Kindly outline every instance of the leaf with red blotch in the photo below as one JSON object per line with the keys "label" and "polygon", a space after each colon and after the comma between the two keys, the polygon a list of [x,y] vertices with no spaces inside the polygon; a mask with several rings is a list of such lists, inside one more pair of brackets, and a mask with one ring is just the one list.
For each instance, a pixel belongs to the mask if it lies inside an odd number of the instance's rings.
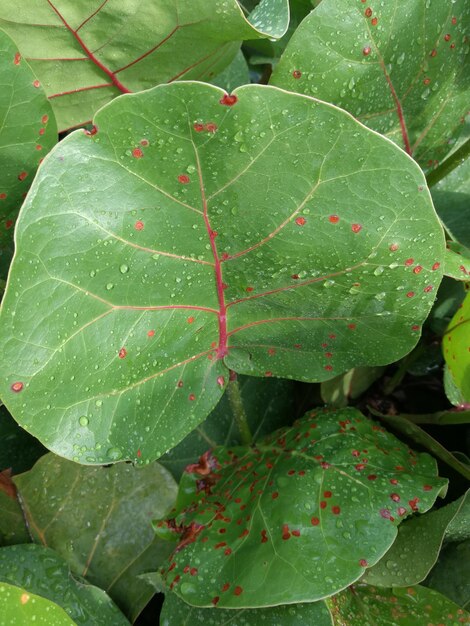
{"label": "leaf with red blotch", "polygon": [[252,447],[216,448],[206,455],[199,467],[190,467],[182,477],[174,517],[156,523],[156,531],[175,536],[178,544],[169,562],[161,572],[169,588],[191,605],[232,608],[255,607],[319,600],[339,591],[357,580],[384,555],[397,537],[397,525],[409,515],[428,510],[439,495],[445,495],[447,480],[437,477],[437,462],[429,455],[416,453],[357,410],[350,408],[341,410],[312,412],[289,428],[279,430]]}
{"label": "leaf with red blotch", "polygon": [[0,490],[7,495],[10,499],[16,499],[16,488],[11,478],[11,469],[6,469],[0,472]]}
{"label": "leaf with red blotch", "polygon": [[17,249],[0,317],[0,396],[16,420],[55,453],[83,463],[108,463],[130,458],[141,464],[161,456],[201,423],[223,395],[232,370],[241,374],[321,382],[359,365],[383,365],[397,360],[414,348],[442,277],[444,237],[419,166],[391,142],[362,126],[347,113],[329,104],[268,86],[246,85],[228,94],[213,86],[190,82],[178,82],[116,99],[97,113],[93,136],[79,130],[67,136],[47,157],[24,204],[16,231]]}
{"label": "leaf with red blotch", "polygon": [[148,89],[158,84],[180,80],[210,80],[228,66],[240,48],[240,41],[245,39],[280,38],[287,29],[289,20],[288,0],[262,0],[249,16],[245,16],[237,0],[194,0],[183,2],[176,0],[121,0],[114,2],[103,0],[29,0],[25,3],[2,2],[0,6],[0,26],[17,41],[21,52],[30,63],[44,87],[54,109],[60,129],[68,129],[88,122],[99,108],[120,94]]}
{"label": "leaf with red blotch", "polygon": [[0,94],[0,117],[1,121],[0,134],[0,278],[6,276],[13,252],[13,237],[14,227],[19,209],[35,175],[38,165],[57,141],[57,129],[52,109],[40,84],[29,65],[21,56],[16,45],[7,34],[0,30],[0,71],[2,79]]}
{"label": "leaf with red blotch", "polygon": [[467,28],[470,17],[470,4],[465,0],[426,2],[422,0],[390,0],[386,2],[359,0],[324,0],[302,23],[294,34],[272,76],[271,84],[328,101],[346,109],[367,126],[389,137],[415,158],[423,168],[431,169],[448,154],[461,132],[468,109],[470,86],[469,44]]}

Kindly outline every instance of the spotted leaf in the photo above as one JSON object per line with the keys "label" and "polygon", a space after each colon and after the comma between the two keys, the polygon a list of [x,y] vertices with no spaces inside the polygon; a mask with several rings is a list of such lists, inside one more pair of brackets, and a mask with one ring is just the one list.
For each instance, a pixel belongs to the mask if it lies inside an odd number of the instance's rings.
{"label": "spotted leaf", "polygon": [[28,592],[25,588],[5,583],[0,583],[0,610],[4,623],[15,624],[29,624],[34,623],[38,626],[48,626],[52,623],[56,626],[76,626],[76,622],[72,620],[61,606],[43,597]]}
{"label": "spotted leaf", "polygon": [[423,167],[432,168],[450,151],[461,131],[468,108],[470,82],[468,26],[470,15],[470,7],[466,0],[449,2],[416,0],[392,0],[385,2],[374,0],[324,0],[302,23],[292,38],[272,77],[272,84],[331,102],[346,109],[368,126],[389,137],[415,158]]}
{"label": "spotted leaf", "polygon": [[318,600],[344,588],[362,576],[367,569],[378,561],[395,540],[399,523],[409,515],[429,509],[438,495],[445,492],[446,479],[437,478],[436,463],[429,455],[415,453],[355,409],[310,413],[291,428],[279,430],[253,447],[216,448],[202,457],[199,464],[189,466],[182,478],[175,517],[156,523],[157,533],[173,536],[178,542],[171,559],[162,571],[168,586],[190,605],[233,608],[253,607]]}
{"label": "spotted leaf", "polygon": [[456,312],[443,338],[442,346],[445,359],[454,382],[460,390],[465,401],[470,403],[470,294],[467,295],[461,307]]}
{"label": "spotted leaf", "polygon": [[28,60],[44,87],[56,114],[59,128],[65,129],[88,122],[99,108],[120,94],[146,89],[160,83],[191,79],[210,80],[229,64],[236,54],[242,39],[275,38],[282,36],[288,26],[289,12],[287,0],[262,0],[247,19],[237,0],[193,0],[187,3],[176,0],[154,0],[148,3],[137,0],[121,0],[117,3],[106,0],[28,0],[27,4],[0,0],[0,26],[17,41],[22,55]]}
{"label": "spotted leaf", "polygon": [[420,168],[394,144],[367,129],[336,107],[271,87],[248,85],[228,94],[213,86],[189,82],[166,85],[117,99],[97,113],[94,133],[73,132],[49,154],[25,203],[17,229],[17,251],[0,318],[0,394],[15,419],[54,452],[83,463],[107,463],[129,458],[141,463],[160,456],[202,422],[222,396],[232,370],[242,374],[320,382],[359,365],[382,365],[399,359],[414,347],[442,276],[444,237]]}

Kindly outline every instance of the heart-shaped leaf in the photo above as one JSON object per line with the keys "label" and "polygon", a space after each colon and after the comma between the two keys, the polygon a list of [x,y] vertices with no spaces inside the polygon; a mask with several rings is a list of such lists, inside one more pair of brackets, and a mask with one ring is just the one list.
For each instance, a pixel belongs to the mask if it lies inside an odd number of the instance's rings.
{"label": "heart-shaped leaf", "polygon": [[[82,579],[77,579],[72,575],[66,562],[54,550],[31,544],[27,545],[12,546],[0,549],[0,583],[18,584],[28,591],[48,599],[62,606],[75,623],[81,626],[127,626],[129,622],[103,590],[88,584]],[[56,623],[51,619],[49,626]]]}
{"label": "heart-shaped leaf", "polygon": [[350,115],[330,105],[267,86],[243,86],[230,96],[211,86],[194,83],[175,83],[116,100],[96,114],[97,133],[90,137],[80,130],[67,137],[47,158],[25,203],[17,229],[17,252],[2,308],[0,336],[1,397],[17,421],[58,454],[86,463],[107,463],[127,457],[142,462],[156,458],[175,445],[207,416],[222,395],[232,369],[239,373],[322,381],[360,364],[379,365],[399,359],[414,346],[440,280],[445,241],[419,167],[395,145],[358,124]]}
{"label": "heart-shaped leaf", "polygon": [[21,56],[16,45],[7,34],[0,30],[0,71],[2,78],[0,94],[0,166],[1,170],[0,181],[0,278],[6,275],[13,251],[13,227],[20,207],[32,181],[38,165],[57,140],[57,128],[51,106],[39,82],[29,66]]}
{"label": "heart-shaped leaf", "polygon": [[52,622],[56,626],[76,626],[76,622],[74,622],[60,606],[42,597],[30,593],[24,588],[4,583],[0,583],[0,614],[5,624],[16,624],[20,625],[33,623],[38,626],[51,626]]}
{"label": "heart-shaped leaf", "polygon": [[450,323],[448,328],[443,338],[443,351],[445,359],[454,382],[460,390],[466,402],[470,402],[470,352],[469,348],[470,344],[470,294],[467,294],[462,306],[458,309]]}
{"label": "heart-shaped leaf", "polygon": [[138,578],[139,574],[155,567],[168,553],[166,545],[156,541],[150,522],[156,511],[165,512],[173,505],[177,486],[167,471],[155,463],[140,469],[122,463],[109,468],[85,467],[50,454],[41,458],[32,470],[15,478],[27,522],[34,540],[53,549],[66,560],[74,574],[86,577],[88,581],[104,589],[133,621],[154,594],[154,590]]}
{"label": "heart-shaped leaf", "polygon": [[88,122],[99,108],[121,93],[146,89],[157,84],[181,79],[210,79],[230,63],[240,46],[240,40],[263,37],[278,38],[288,27],[289,11],[287,0],[262,0],[249,18],[245,17],[237,0],[194,0],[182,3],[177,0],[154,0],[148,3],[137,0],[122,0],[118,3],[83,0],[29,0],[27,5],[18,5],[2,0],[0,4],[0,26],[17,41],[21,52],[31,65],[44,87],[54,109],[60,130]]}
{"label": "heart-shaped leaf", "polygon": [[386,2],[354,0],[324,0],[302,23],[290,41],[271,79],[272,84],[326,100],[346,109],[365,124],[387,136],[400,145],[424,167],[432,167],[450,151],[461,131],[468,106],[470,82],[468,38],[465,31],[470,15],[470,7],[465,0],[450,2],[425,2],[421,0],[390,0]]}
{"label": "heart-shaped leaf", "polygon": [[458,626],[469,623],[470,615],[449,599],[437,592],[422,586],[404,588],[384,589],[366,585],[358,584],[325,601],[331,610],[334,626],[381,626],[411,626],[436,624],[450,626]]}
{"label": "heart-shaped leaf", "polygon": [[425,454],[416,454],[354,408],[340,411],[312,413],[291,428],[279,430],[253,447],[216,448],[202,457],[199,464],[188,467],[181,481],[175,517],[157,524],[157,531],[176,536],[179,542],[168,565],[162,571],[168,586],[187,602],[194,605],[240,608],[319,600],[354,582],[386,552],[396,538],[398,524],[410,513],[429,509],[439,494],[445,491],[446,480],[437,477],[435,460]]}

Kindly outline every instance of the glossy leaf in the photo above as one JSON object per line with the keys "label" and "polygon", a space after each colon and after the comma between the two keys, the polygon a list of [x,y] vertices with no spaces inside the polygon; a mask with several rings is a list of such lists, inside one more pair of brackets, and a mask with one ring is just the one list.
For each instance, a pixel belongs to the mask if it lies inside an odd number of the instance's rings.
{"label": "glossy leaf", "polygon": [[60,606],[42,597],[29,593],[24,588],[4,583],[0,583],[0,614],[5,624],[11,624],[21,626],[33,623],[38,626],[51,626],[52,622],[56,626],[75,626],[76,624]]}
{"label": "glossy leaf", "polygon": [[0,71],[1,75],[0,104],[0,169],[0,277],[5,278],[13,251],[13,230],[19,209],[34,177],[38,165],[57,140],[57,129],[51,106],[41,86],[29,66],[21,56],[16,45],[7,34],[0,30]]}
{"label": "glossy leaf", "polygon": [[[13,546],[0,549],[0,588],[4,582],[22,587],[28,592],[50,600],[63,608],[76,625],[83,626],[124,626],[129,625],[128,621],[102,589],[88,584],[82,579],[77,579],[72,575],[66,562],[52,550],[36,545],[29,545]],[[56,622],[49,618],[48,626],[55,626]],[[32,624],[37,622],[31,619],[23,624]],[[16,624],[21,622],[11,622]]]}
{"label": "glossy leaf", "polygon": [[344,374],[322,383],[321,388],[321,394],[322,398],[325,403],[338,408],[346,407],[351,399],[355,399],[361,396],[383,373],[385,368],[381,367],[359,367],[350,370]]}
{"label": "glossy leaf", "polygon": [[383,587],[404,587],[417,584],[423,581],[437,561],[445,536],[452,522],[458,515],[465,500],[461,498],[442,508],[405,521],[399,528],[397,538],[391,548],[377,564],[366,572],[364,579],[368,584],[377,585]]}
{"label": "glossy leaf", "polygon": [[201,459],[199,464],[187,469],[181,481],[175,518],[157,525],[158,532],[173,535],[180,540],[169,563],[162,571],[168,586],[184,600],[192,605],[234,608],[253,607],[318,600],[338,591],[358,579],[368,567],[377,562],[395,540],[399,523],[414,511],[425,512],[445,489],[446,481],[436,476],[436,462],[427,455],[417,455],[373,422],[354,409],[311,413],[291,428],[279,430],[253,447],[216,448]]}
{"label": "glossy leaf", "polygon": [[468,539],[470,539],[470,490],[459,499],[461,505],[457,513],[450,523],[446,530],[445,540],[450,542],[461,541]]}
{"label": "glossy leaf", "polygon": [[356,585],[352,588],[348,589],[326,601],[333,616],[333,625],[340,626],[347,624],[351,626],[411,626],[437,624],[445,624],[445,626],[458,626],[469,623],[469,614],[450,600],[439,593],[422,586],[403,588],[385,589],[364,585]]}
{"label": "glossy leaf", "polygon": [[443,353],[450,372],[455,383],[460,390],[466,402],[470,402],[470,295],[468,293],[462,305],[459,309],[458,309],[450,323],[443,340]]}
{"label": "glossy leaf", "polygon": [[160,83],[192,79],[209,80],[230,63],[239,48],[240,40],[282,36],[288,25],[288,0],[263,0],[247,20],[236,0],[196,0],[181,3],[176,0],[159,0],[143,3],[139,0],[122,0],[118,2],[79,0],[31,0],[26,4],[13,4],[8,0],[0,0],[0,24],[17,42],[23,56],[28,60],[43,85],[54,108],[60,130],[87,123],[100,107],[122,93],[146,89]]}
{"label": "glossy leaf", "polygon": [[182,601],[176,594],[170,592],[165,595],[165,600],[160,618],[160,626],[192,626],[196,624],[204,624],[208,626],[257,626],[264,624],[271,626],[304,626],[308,624],[312,626],[332,626],[332,620],[329,612],[324,602],[277,606],[260,609],[244,609],[235,611],[231,609],[207,609],[191,606]]}
{"label": "glossy leaf", "polygon": [[451,241],[447,243],[444,273],[448,276],[461,281],[468,282],[470,279],[470,250],[458,242]]}
{"label": "glossy leaf", "polygon": [[139,574],[155,567],[168,553],[165,545],[155,541],[150,522],[157,510],[163,514],[173,503],[177,487],[166,470],[155,464],[138,469],[124,463],[108,468],[84,467],[49,454],[40,459],[32,470],[15,478],[28,524],[34,540],[53,549],[66,560],[72,571],[105,590],[131,619],[135,618],[153,595],[153,589],[137,578]]}
{"label": "glossy leaf", "polygon": [[463,395],[461,391],[457,386],[454,381],[453,377],[446,363],[444,366],[444,373],[443,377],[444,389],[447,398],[451,404],[460,409],[466,406],[467,404]]}
{"label": "glossy leaf", "polygon": [[302,23],[290,41],[271,79],[272,84],[319,98],[345,108],[366,125],[389,137],[415,158],[424,167],[432,167],[448,153],[461,131],[468,106],[470,79],[468,48],[465,29],[470,16],[470,8],[466,0],[427,2],[416,0],[363,3],[359,0],[324,0]]}
{"label": "glossy leaf", "polygon": [[[238,380],[243,404],[250,430],[255,441],[284,425],[290,425],[295,417],[295,396],[296,386],[293,381],[269,378],[264,379],[240,376]],[[174,477],[178,480],[187,465],[193,463],[210,447],[214,447],[218,445],[230,446],[242,444],[234,413],[227,394],[225,394],[206,420],[190,434],[179,444],[160,459],[159,463],[171,471]]]}
{"label": "glossy leaf", "polygon": [[438,562],[430,574],[426,582],[426,585],[445,595],[462,607],[468,609],[470,606],[470,539],[460,543],[453,543],[446,546],[440,554]]}
{"label": "glossy leaf", "polygon": [[230,96],[211,86],[195,83],[176,83],[115,100],[97,114],[95,136],[78,131],[68,137],[49,155],[24,206],[17,230],[18,247],[0,319],[1,396],[16,420],[57,453],[84,463],[105,463],[127,458],[142,462],[156,458],[178,443],[207,416],[223,394],[231,369],[242,374],[322,381],[360,364],[377,365],[395,361],[417,343],[421,324],[431,308],[441,277],[444,239],[419,167],[395,145],[363,127],[344,112],[327,104],[267,86],[245,85]]}

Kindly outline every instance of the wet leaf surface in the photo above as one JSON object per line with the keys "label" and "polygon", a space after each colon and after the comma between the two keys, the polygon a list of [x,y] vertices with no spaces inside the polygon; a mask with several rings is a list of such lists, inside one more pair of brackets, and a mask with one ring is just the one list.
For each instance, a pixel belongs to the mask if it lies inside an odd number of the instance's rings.
{"label": "wet leaf surface", "polygon": [[438,562],[431,572],[425,584],[435,590],[443,594],[467,610],[470,605],[470,539],[459,543],[453,543],[446,546],[440,554]]}
{"label": "wet leaf surface", "polygon": [[2,583],[0,586],[0,611],[5,624],[19,624],[19,625],[35,623],[39,626],[50,626],[52,622],[56,626],[75,626],[76,622],[72,621],[61,607],[42,597],[37,596],[18,586]]}
{"label": "wet leaf surface", "polygon": [[462,306],[458,309],[450,323],[443,338],[443,351],[446,362],[454,382],[459,389],[465,401],[470,403],[470,294],[467,294]]}

